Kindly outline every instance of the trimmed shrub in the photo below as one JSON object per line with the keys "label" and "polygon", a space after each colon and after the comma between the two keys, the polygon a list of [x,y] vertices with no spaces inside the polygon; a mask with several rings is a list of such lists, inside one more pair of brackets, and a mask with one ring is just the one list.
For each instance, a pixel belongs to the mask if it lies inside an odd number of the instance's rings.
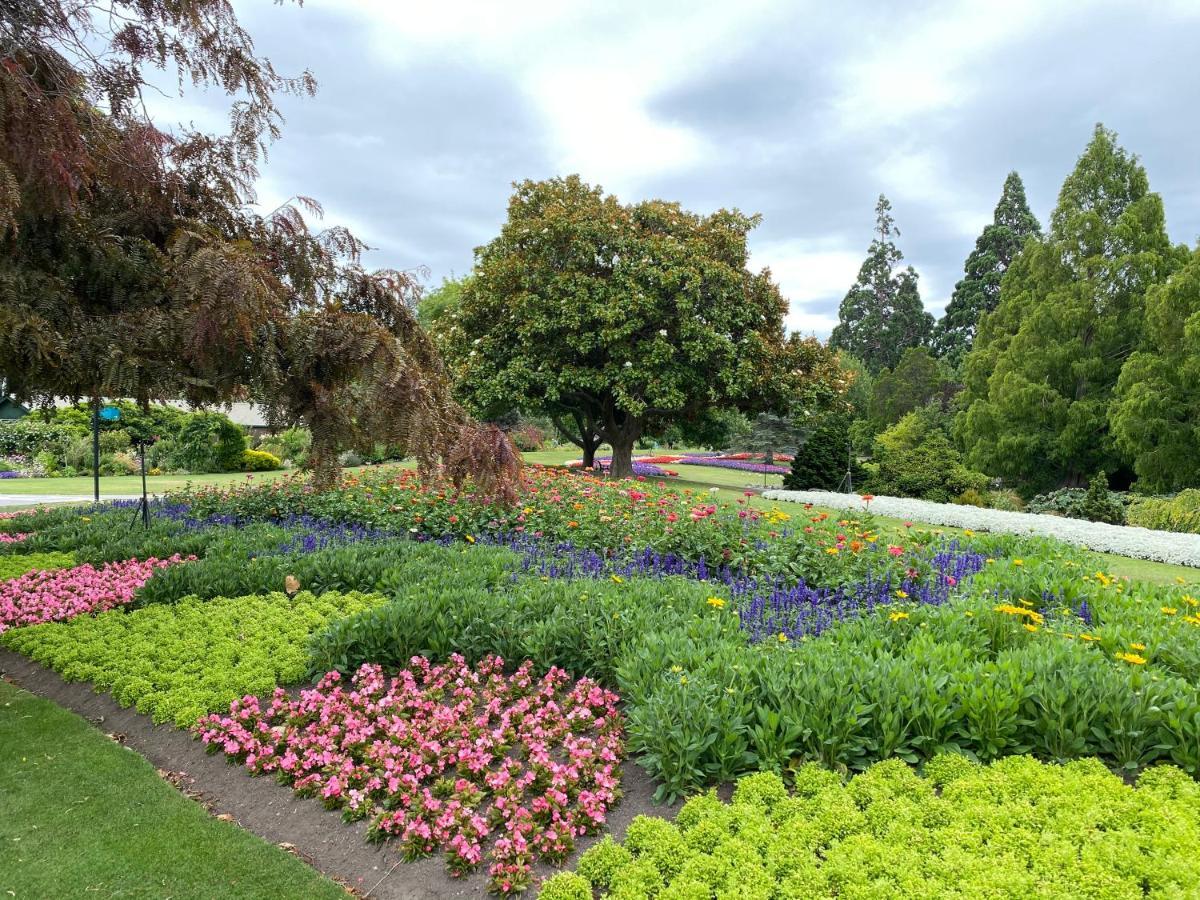
{"label": "trimmed shrub", "polygon": [[246,449],[246,436],[242,429],[226,416],[216,412],[199,412],[187,417],[174,441],[175,447],[172,461],[175,466],[196,473],[230,472],[241,471],[243,454]]}
{"label": "trimmed shrub", "polygon": [[252,472],[277,470],[282,468],[282,462],[280,458],[268,452],[250,449],[245,449],[242,454],[242,470]]}

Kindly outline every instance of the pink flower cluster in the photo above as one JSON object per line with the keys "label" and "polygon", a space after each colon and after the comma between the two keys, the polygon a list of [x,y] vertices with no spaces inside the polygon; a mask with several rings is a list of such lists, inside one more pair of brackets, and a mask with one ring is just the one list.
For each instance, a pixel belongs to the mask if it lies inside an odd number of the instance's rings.
{"label": "pink flower cluster", "polygon": [[585,678],[575,682],[560,668],[534,679],[530,661],[506,676],[501,658],[489,657],[473,669],[457,653],[443,666],[415,656],[408,668],[389,680],[378,665],[363,664],[346,688],[335,670],[295,700],[278,688],[266,708],[252,695],[234,703],[228,716],[208,715],[197,725],[202,741],[243,762],[252,773],[275,773],[303,794],[321,796],[329,806],[342,808],[347,818],[371,818],[372,837],[398,837],[404,855],[412,860],[442,850],[454,875],[471,871],[482,862],[485,843],[494,837],[490,852],[491,889],[505,895],[527,887],[536,858],[559,862],[573,850],[576,836],[598,831],[619,794],[623,726],[617,696]]}
{"label": "pink flower cluster", "polygon": [[185,561],[178,554],[166,559],[150,558],[140,562],[136,559],[104,564],[100,569],[89,564],[53,571],[33,571],[0,583],[0,634],[10,628],[46,622],[67,620],[81,614],[101,612],[130,602],[137,590],[159,569]]}
{"label": "pink flower cluster", "polygon": [[14,534],[0,533],[0,544],[4,544],[19,543],[31,536],[29,533],[20,533]]}

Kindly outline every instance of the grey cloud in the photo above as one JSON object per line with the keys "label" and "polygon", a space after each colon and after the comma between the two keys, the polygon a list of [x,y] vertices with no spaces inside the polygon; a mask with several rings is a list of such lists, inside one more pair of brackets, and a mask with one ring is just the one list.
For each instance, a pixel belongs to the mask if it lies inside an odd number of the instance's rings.
{"label": "grey cloud", "polygon": [[[701,211],[733,206],[765,215],[752,241],[759,246],[791,240],[863,254],[871,238],[873,200],[882,190],[892,196],[906,260],[922,271],[926,304],[945,303],[975,239],[954,214],[972,210],[981,223],[990,215],[1008,170],[1021,171],[1035,212],[1045,222],[1062,182],[1099,120],[1119,131],[1123,145],[1142,156],[1154,188],[1163,194],[1173,238],[1191,243],[1200,235],[1200,118],[1191,114],[1200,93],[1200,70],[1193,64],[1197,29],[1142,10],[1101,6],[1056,27],[1032,31],[973,58],[966,72],[968,102],[924,113],[900,123],[864,123],[852,133],[840,127],[833,101],[839,64],[869,55],[892,36],[939,15],[942,3],[850,15],[837,8],[818,15],[787,5],[761,33],[733,36],[726,55],[661,90],[648,104],[652,119],[693,130],[710,151],[698,164],[639,180],[629,201],[657,195]],[[257,5],[244,11],[246,25],[282,72],[311,67],[322,85],[316,99],[287,101],[285,138],[272,149],[268,178],[284,190],[312,194],[366,227],[380,248],[369,262],[406,268],[425,263],[439,277],[470,270],[473,249],[498,231],[513,180],[556,175],[546,126],[511,76],[446,52],[384,64],[370,52],[367,26],[312,4],[301,10]],[[925,154],[938,161],[938,192],[925,197],[908,195],[887,162],[898,152]],[[836,312],[844,287],[804,306],[808,313]]]}

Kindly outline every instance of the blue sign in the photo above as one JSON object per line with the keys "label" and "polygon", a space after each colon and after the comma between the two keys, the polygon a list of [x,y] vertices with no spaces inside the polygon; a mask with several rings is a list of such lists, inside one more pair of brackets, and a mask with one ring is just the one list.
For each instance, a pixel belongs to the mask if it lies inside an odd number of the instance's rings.
{"label": "blue sign", "polygon": [[105,421],[114,422],[120,420],[120,408],[113,406],[104,406],[99,411],[99,417]]}

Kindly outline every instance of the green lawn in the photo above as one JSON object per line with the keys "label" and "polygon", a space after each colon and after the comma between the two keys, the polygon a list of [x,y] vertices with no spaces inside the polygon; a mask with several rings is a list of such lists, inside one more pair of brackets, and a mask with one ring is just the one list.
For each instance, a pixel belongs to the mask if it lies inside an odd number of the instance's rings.
{"label": "green lawn", "polygon": [[214,898],[346,898],[345,891],[296,858],[236,826],[214,818],[159,777],[144,758],[119,746],[74,714],[0,680],[0,865],[0,897],[31,898],[71,897]]}

